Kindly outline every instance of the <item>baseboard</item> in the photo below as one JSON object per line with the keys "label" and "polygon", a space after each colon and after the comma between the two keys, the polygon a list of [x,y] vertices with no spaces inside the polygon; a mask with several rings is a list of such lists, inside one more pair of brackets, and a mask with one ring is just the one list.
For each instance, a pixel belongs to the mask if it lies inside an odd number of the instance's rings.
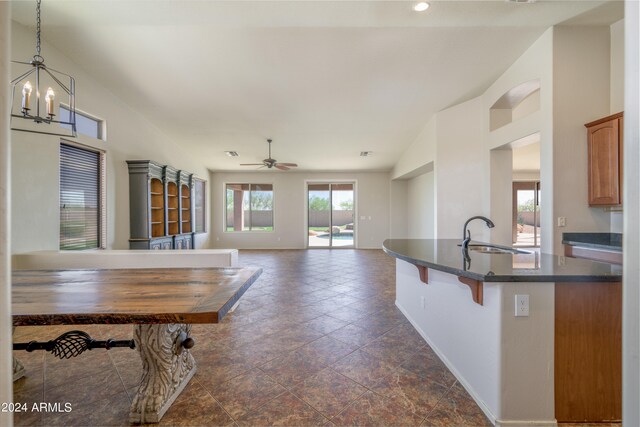
{"label": "baseboard", "polygon": [[495,425],[497,427],[557,427],[558,425],[555,420],[549,421],[531,421],[509,420],[496,420]]}
{"label": "baseboard", "polygon": [[521,420],[498,420],[488,407],[464,378],[456,369],[448,359],[430,339],[427,335],[413,320],[397,300],[394,303],[421,336],[429,345],[456,378],[469,394],[487,417],[491,423],[498,427],[557,427],[556,420],[545,421]]}

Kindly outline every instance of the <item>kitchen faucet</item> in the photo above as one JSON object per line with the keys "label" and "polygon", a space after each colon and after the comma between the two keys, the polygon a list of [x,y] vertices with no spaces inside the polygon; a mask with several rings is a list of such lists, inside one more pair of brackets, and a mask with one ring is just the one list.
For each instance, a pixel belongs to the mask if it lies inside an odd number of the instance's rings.
{"label": "kitchen faucet", "polygon": [[488,228],[492,228],[496,226],[491,220],[483,216],[473,216],[466,221],[464,225],[463,232],[463,237],[462,246],[463,250],[467,249],[471,240],[470,230],[469,232],[467,229],[468,224],[473,220],[478,219],[484,220]]}

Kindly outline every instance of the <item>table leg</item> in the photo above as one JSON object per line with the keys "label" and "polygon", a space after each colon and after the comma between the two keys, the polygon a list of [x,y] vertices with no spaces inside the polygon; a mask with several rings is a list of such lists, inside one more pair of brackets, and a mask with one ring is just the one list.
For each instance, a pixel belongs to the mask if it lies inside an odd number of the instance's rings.
{"label": "table leg", "polygon": [[182,391],[196,372],[195,360],[188,349],[184,349],[180,344],[180,335],[184,332],[188,336],[192,325],[182,324],[158,324],[148,325],[134,325],[134,339],[143,363],[143,374],[140,386],[131,406],[130,423],[157,423]]}
{"label": "table leg", "polygon": [[[14,356],[13,357],[13,380],[14,382],[19,379],[25,376],[26,375],[26,371],[22,363]],[[15,332],[15,327],[14,325],[12,332],[12,333]]]}

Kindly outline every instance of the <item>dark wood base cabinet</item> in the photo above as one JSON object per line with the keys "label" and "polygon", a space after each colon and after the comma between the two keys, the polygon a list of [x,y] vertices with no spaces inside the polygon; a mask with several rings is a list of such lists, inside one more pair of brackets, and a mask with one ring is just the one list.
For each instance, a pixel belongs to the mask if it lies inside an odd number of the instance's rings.
{"label": "dark wood base cabinet", "polygon": [[621,283],[601,283],[556,283],[555,290],[555,411],[557,422],[586,423],[620,421],[622,409],[622,325],[621,317],[622,305]]}

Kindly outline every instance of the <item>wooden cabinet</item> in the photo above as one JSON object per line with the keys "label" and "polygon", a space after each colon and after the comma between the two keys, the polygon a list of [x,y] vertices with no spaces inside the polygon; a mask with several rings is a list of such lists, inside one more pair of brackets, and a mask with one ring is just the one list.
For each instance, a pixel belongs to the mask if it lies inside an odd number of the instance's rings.
{"label": "wooden cabinet", "polygon": [[555,326],[554,343],[555,362],[554,366],[555,404],[555,415],[558,422],[579,423],[620,422],[622,414],[622,290],[620,282],[599,282],[593,283],[581,282],[555,283]]}
{"label": "wooden cabinet", "polygon": [[158,250],[175,249],[194,249],[194,237],[192,220],[194,207],[191,202],[193,175],[185,171],[179,171],[172,167],[147,160],[128,160],[129,174],[130,206],[130,249],[154,249]]}
{"label": "wooden cabinet", "polygon": [[589,206],[617,206],[622,204],[622,163],[623,141],[623,112],[586,124],[588,141],[588,182]]}

